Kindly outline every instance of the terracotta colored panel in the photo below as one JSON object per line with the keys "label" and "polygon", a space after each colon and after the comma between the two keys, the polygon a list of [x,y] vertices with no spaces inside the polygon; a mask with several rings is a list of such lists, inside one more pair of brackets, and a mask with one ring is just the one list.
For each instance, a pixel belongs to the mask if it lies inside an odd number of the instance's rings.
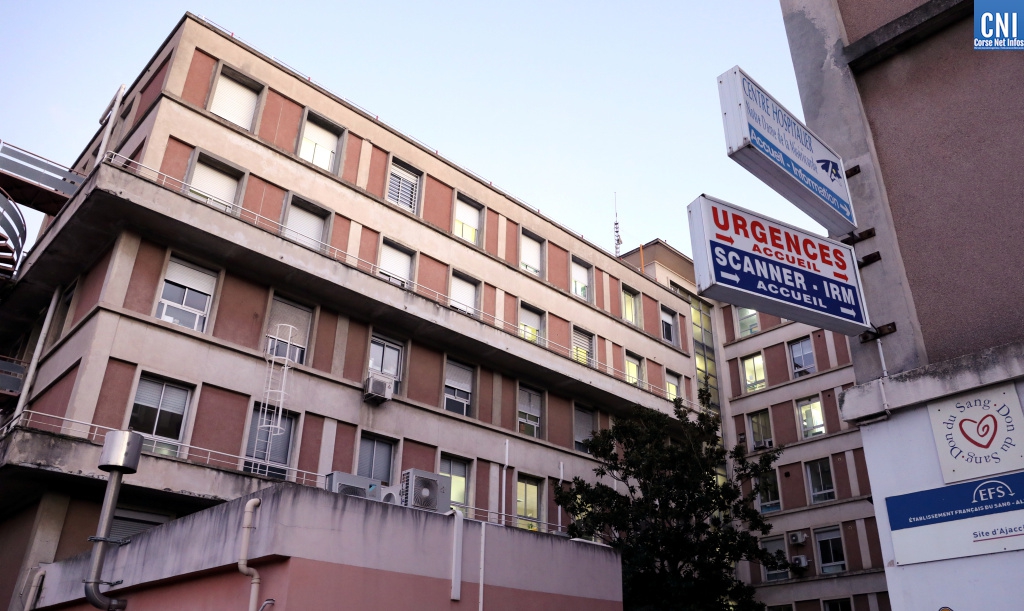
{"label": "terracotta colored panel", "polygon": [[[487,208],[486,215],[485,226],[484,247],[487,252],[498,257],[498,239],[499,215],[493,210]],[[517,267],[520,265],[518,261],[513,264]],[[518,236],[515,237],[518,241]]]}
{"label": "terracotta colored panel", "polygon": [[878,611],[892,611],[892,609],[889,596],[887,591],[885,592],[880,592],[876,594],[876,599],[877,603]]}
{"label": "terracotta colored panel", "polygon": [[146,240],[142,240],[137,253],[124,302],[124,308],[146,315],[152,314],[153,304],[156,296],[165,257],[166,249]]}
{"label": "terracotta colored panel", "polygon": [[120,430],[124,421],[125,414],[131,399],[130,395],[136,369],[135,364],[110,358],[107,363],[92,422],[97,425]]}
{"label": "terracotta colored panel", "polygon": [[842,523],[842,537],[844,542],[845,556],[847,564],[847,570],[854,571],[859,571],[864,569],[856,526],[856,521],[848,521]]}
{"label": "terracotta colored panel", "polygon": [[597,346],[598,362],[600,366],[606,370],[610,369],[610,365],[606,342],[605,338],[598,337],[596,338]]}
{"label": "terracotta colored panel", "polygon": [[168,61],[166,58],[163,64],[158,68],[152,77],[142,90],[139,96],[137,107],[133,121],[133,125],[138,123],[157,99],[162,91],[168,69]]}
{"label": "terracotta colored panel", "polygon": [[547,276],[547,280],[555,286],[567,292],[569,291],[569,266],[568,251],[556,245],[553,242],[547,241],[547,256],[546,260]]}
{"label": "terracotta colored panel", "polygon": [[[476,465],[475,507],[479,509],[489,509],[490,469],[490,462],[478,459]],[[474,517],[478,520],[487,520],[487,511],[478,511]]]}
{"label": "terracotta colored panel", "polygon": [[773,440],[776,446],[792,444],[798,440],[798,433],[796,421],[796,416],[792,400],[773,405],[771,405],[770,410],[773,433]]}
{"label": "terracotta colored panel", "polygon": [[730,377],[732,397],[739,397],[742,393],[742,383],[739,368],[739,360],[734,358],[727,361]]}
{"label": "terracotta colored panel", "polygon": [[280,230],[280,226],[286,191],[254,175],[250,174],[246,182],[246,188],[242,204],[243,209],[253,214],[243,214],[242,219],[276,234]]}
{"label": "terracotta colored panel", "polygon": [[881,568],[883,565],[883,559],[880,544],[876,520],[877,519],[873,516],[864,519],[865,531],[866,531],[869,554],[870,564],[871,568]]}
{"label": "terracotta colored panel", "polygon": [[848,365],[851,362],[847,336],[835,332],[831,332],[833,337],[837,359],[837,367]]}
{"label": "terracotta colored panel", "polygon": [[621,318],[622,316],[622,290],[620,281],[616,278],[609,275],[609,296],[610,312],[614,317]]}
{"label": "terracotta colored panel", "polygon": [[439,181],[428,174],[425,178],[425,187],[423,203],[423,219],[446,232],[452,231],[452,211],[453,189],[447,185]]}
{"label": "terracotta colored panel", "polygon": [[[95,535],[102,505],[98,502],[92,502],[85,500],[72,498],[68,506],[56,551],[54,555],[54,562],[59,562],[90,550],[93,544],[88,541],[88,537]],[[26,536],[31,535],[31,525],[27,525],[25,529]]]}
{"label": "terracotta colored panel", "polygon": [[[172,137],[169,137],[161,164],[160,172],[180,181],[184,181],[186,176],[191,158],[194,148]],[[169,185],[173,187],[177,185]]]}
{"label": "terracotta colored panel", "polygon": [[762,312],[758,312],[760,331],[764,331],[771,328],[781,325],[782,321],[780,317]]}
{"label": "terracotta colored panel", "polygon": [[693,380],[689,377],[685,377],[684,380],[685,391],[685,395],[689,400],[694,401],[695,399],[693,387]]}
{"label": "terracotta colored panel", "polygon": [[343,369],[343,377],[361,383],[363,382],[363,374],[367,371],[368,363],[367,354],[369,339],[369,329],[367,325],[350,319],[348,329],[345,351],[345,359]]}
{"label": "terracotta colored panel", "polygon": [[264,318],[267,308],[268,288],[233,275],[226,273],[221,292],[213,334],[216,337],[254,349],[259,349]]}
{"label": "terracotta colored panel", "polygon": [[92,268],[87,273],[76,289],[78,293],[72,318],[72,326],[80,321],[99,303],[103,286],[109,266],[112,251],[108,250]]}
{"label": "terracotta colored panel", "polygon": [[547,397],[547,430],[546,439],[557,445],[568,448],[574,447],[573,426],[573,408],[571,400],[549,393]]}
{"label": "terracotta colored panel", "polygon": [[597,267],[593,267],[594,271],[595,305],[602,310],[606,309],[604,305],[605,301],[604,284],[603,280],[605,273]]}
{"label": "terracotta colored panel", "polygon": [[665,388],[664,366],[658,363],[648,360],[646,364],[647,382],[654,388],[656,393]]}
{"label": "terracotta colored panel", "polygon": [[337,424],[334,448],[334,453],[332,461],[332,470],[336,470],[351,473],[354,471],[352,462],[355,450],[357,427],[351,424],[339,421]]}
{"label": "terracotta colored panel", "polygon": [[845,499],[852,497],[849,470],[845,452],[832,454],[832,471],[837,499]]}
{"label": "terracotta colored panel", "polygon": [[299,470],[315,473],[318,471],[320,450],[322,443],[325,418],[322,416],[306,412],[303,424],[297,466]]}
{"label": "terracotta colored panel", "polygon": [[351,221],[347,218],[338,214],[333,214],[333,227],[331,230],[331,246],[339,252],[332,252],[330,256],[337,256],[341,253],[348,253],[348,244]]}
{"label": "terracotta colored panel", "polygon": [[364,268],[366,263],[377,265],[377,257],[379,238],[379,232],[370,229],[364,226],[362,228],[358,252],[358,257],[364,263],[360,263],[360,268]]}
{"label": "terracotta colored panel", "polygon": [[379,197],[383,198],[386,184],[388,167],[388,153],[380,148],[373,146],[371,154],[369,172],[369,180],[367,186],[367,191]]}
{"label": "terracotta colored panel", "polygon": [[867,468],[863,448],[855,448],[853,451],[855,472],[857,476],[858,484],[860,495],[871,495],[871,487]]}
{"label": "terracotta colored panel", "polygon": [[501,426],[509,430],[516,430],[517,426],[517,388],[515,380],[506,376],[503,380],[502,389]]}
{"label": "terracotta colored panel", "polygon": [[518,241],[519,235],[519,225],[511,220],[506,220],[506,251],[504,255],[505,260],[512,265],[518,267],[519,263],[519,245]]}
{"label": "terracotta colored panel", "polygon": [[868,594],[856,594],[852,597],[853,599],[853,611],[871,611],[871,608]]}
{"label": "terracotta colored panel", "polygon": [[217,60],[199,49],[195,49],[181,96],[183,100],[204,109],[212,84],[212,77]]}
{"label": "terracotta colored panel", "polygon": [[765,363],[767,386],[773,386],[790,380],[789,368],[789,364],[786,353],[786,347],[784,343],[779,343],[764,349],[764,359]]}
{"label": "terracotta colored panel", "polygon": [[342,175],[342,179],[350,183],[355,184],[357,180],[359,163],[363,139],[355,134],[349,132],[346,137]]}
{"label": "terracotta colored panel", "polygon": [[742,436],[745,440],[746,432],[745,425],[746,419],[746,415],[742,414],[738,414],[733,417],[737,443],[745,446],[747,445],[745,441],[739,441]]}
{"label": "terracotta colored panel", "polygon": [[568,356],[570,343],[570,322],[553,314],[549,313],[547,317],[547,337],[549,341],[549,348],[557,353]]}
{"label": "terracotta colored panel", "polygon": [[517,479],[514,475],[514,467],[510,465],[508,471],[508,475],[505,482],[505,488],[504,505],[501,509],[502,513],[506,514],[504,523],[509,526],[514,525],[515,521],[514,515],[516,512],[516,487]]}
{"label": "terracotta colored panel", "polygon": [[749,584],[754,585],[760,584],[763,580],[763,569],[761,564],[756,562],[748,562],[750,573],[751,580]]}
{"label": "terracotta colored panel", "polygon": [[338,314],[321,308],[317,325],[316,340],[312,364],[314,368],[328,373],[332,372],[334,351],[337,332]]}
{"label": "terracotta colored panel", "polygon": [[[198,402],[191,440],[191,445],[236,456],[242,448],[244,430],[251,410],[249,396],[209,385],[203,385]],[[207,462],[206,453],[197,452],[190,455],[189,459],[198,462]]]}
{"label": "terracotta colored panel", "polygon": [[838,432],[841,428],[841,421],[834,390],[830,389],[822,392],[822,407],[824,416],[826,431],[828,433]]}
{"label": "terracotta colored panel", "polygon": [[483,319],[486,322],[490,324],[496,324],[496,287],[485,283],[483,292],[482,309],[484,314]]}
{"label": "terracotta colored panel", "polygon": [[479,370],[479,378],[478,389],[476,394],[477,416],[480,421],[490,423],[493,417],[493,379],[494,375],[492,371],[481,367]]}
{"label": "terracotta colored panel", "polygon": [[434,406],[439,406],[443,374],[444,354],[414,342],[411,345],[409,360],[409,377],[407,387],[407,395],[410,399]]}
{"label": "terracotta colored panel", "polygon": [[[448,273],[448,266],[444,263],[421,253],[418,260],[417,271],[417,292],[433,300],[443,301],[443,297],[447,295]],[[476,304],[465,304],[474,306]]]}
{"label": "terracotta colored panel", "polygon": [[268,88],[258,131],[259,138],[290,153],[295,153],[297,149],[297,140],[302,119],[303,109],[300,105],[273,90]]}
{"label": "terracotta colored panel", "polygon": [[817,330],[811,335],[817,371],[827,371],[830,367],[829,358],[825,335],[825,331],[821,330]]}
{"label": "terracotta colored panel", "polygon": [[657,300],[645,294],[642,294],[642,317],[644,329],[647,333],[659,338],[661,337],[660,324],[660,309]]}
{"label": "terracotta colored panel", "polygon": [[624,361],[624,351],[623,347],[614,343],[612,345],[612,364],[615,371],[613,374],[621,379],[624,375],[624,370],[625,366]]}
{"label": "terracotta colored panel", "polygon": [[724,324],[726,343],[730,343],[736,340],[736,334],[735,323],[733,319],[732,306],[728,305],[722,306],[722,313]]}
{"label": "terracotta colored panel", "polygon": [[605,412],[598,412],[598,425],[600,430],[607,430],[611,428],[611,422],[609,414]]}
{"label": "terracotta colored panel", "polygon": [[779,481],[782,505],[783,509],[792,509],[808,505],[807,504],[802,463],[797,462],[779,467]]}
{"label": "terracotta colored panel", "polygon": [[402,470],[411,469],[418,469],[434,473],[435,465],[436,447],[405,439],[402,448]]}
{"label": "terracotta colored panel", "polygon": [[505,327],[508,332],[515,333],[518,329],[518,301],[516,296],[505,292],[504,299],[504,314],[503,319],[505,323]]}
{"label": "terracotta colored panel", "polygon": [[[66,415],[76,381],[79,365],[77,362],[55,382],[30,403],[29,409],[35,412],[61,417]],[[36,428],[60,433],[61,427],[59,422],[44,416],[33,415],[28,421]]]}

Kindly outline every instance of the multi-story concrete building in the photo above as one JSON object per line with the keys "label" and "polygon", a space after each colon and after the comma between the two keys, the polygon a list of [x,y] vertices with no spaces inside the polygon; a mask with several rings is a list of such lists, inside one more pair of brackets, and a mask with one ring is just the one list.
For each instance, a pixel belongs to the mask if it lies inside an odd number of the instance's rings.
{"label": "multi-story concrete building", "polygon": [[[674,396],[695,401],[692,305],[686,295],[663,285],[228,33],[187,14],[112,108],[105,123],[72,166],[85,180],[50,217],[0,304],[0,346],[27,369],[26,381],[0,432],[0,599],[18,609],[35,567],[81,554],[96,524],[102,487],[95,461],[105,431],[130,427],[147,437],[142,465],[123,490],[114,528],[122,536],[259,490],[283,479],[310,486],[323,485],[325,473],[343,471],[393,484],[405,468],[444,473],[452,478],[452,502],[471,518],[558,534],[569,519],[553,502],[551,487],[574,476],[592,477],[593,462],[579,443],[632,403],[670,413]],[[586,605],[587,593],[567,584],[564,594]]]}

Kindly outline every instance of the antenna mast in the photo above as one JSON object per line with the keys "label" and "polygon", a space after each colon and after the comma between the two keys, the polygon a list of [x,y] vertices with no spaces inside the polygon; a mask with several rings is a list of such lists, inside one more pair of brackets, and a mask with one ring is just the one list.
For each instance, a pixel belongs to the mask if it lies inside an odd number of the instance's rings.
{"label": "antenna mast", "polygon": [[617,213],[617,192],[614,193],[615,201],[615,213],[614,232],[615,254],[617,258],[620,257],[620,249],[622,242],[621,238],[620,233],[619,223]]}

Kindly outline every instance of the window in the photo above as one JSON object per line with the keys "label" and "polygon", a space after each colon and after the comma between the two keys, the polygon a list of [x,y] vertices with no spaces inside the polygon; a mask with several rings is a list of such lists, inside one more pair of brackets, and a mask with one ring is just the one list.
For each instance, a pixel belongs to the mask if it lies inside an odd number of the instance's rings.
{"label": "window", "polygon": [[631,354],[627,352],[625,357],[626,377],[626,382],[639,386],[643,379],[642,359],[638,356]]}
{"label": "window", "polygon": [[826,529],[815,531],[815,537],[820,559],[820,569],[822,574],[827,574],[841,572],[846,570],[845,558],[843,550],[841,533],[839,527],[834,527]]}
{"label": "window", "polygon": [[792,359],[794,377],[801,377],[815,372],[816,369],[812,347],[812,343],[810,337],[806,337],[789,344],[790,352]]}
{"label": "window", "polygon": [[211,112],[247,130],[251,130],[259,96],[258,92],[252,88],[223,73],[218,76],[214,96],[210,106]]}
{"label": "window", "polygon": [[373,437],[363,436],[360,441],[359,456],[357,470],[357,475],[381,481],[383,485],[391,485],[392,459],[394,446],[392,442]]}
{"label": "window", "polygon": [[454,273],[451,278],[450,295],[450,306],[471,315],[475,315],[477,303],[478,284],[474,282]]}
{"label": "window", "polygon": [[521,304],[519,314],[519,336],[531,342],[538,343],[542,337],[543,323],[543,313],[530,307],[525,304]]}
{"label": "window", "polygon": [[446,378],[444,390],[444,409],[465,416],[470,416],[470,409],[472,394],[474,372],[473,368],[453,362],[449,360],[446,365]]}
{"label": "window", "polygon": [[243,466],[244,471],[279,479],[286,479],[292,434],[296,417],[273,406],[264,407],[258,402],[253,409],[245,456],[255,460],[245,462]]}
{"label": "window", "polygon": [[669,280],[669,288],[676,294],[682,296],[686,296],[686,290],[680,285],[673,281]]}
{"label": "window", "polygon": [[326,220],[322,214],[317,214],[304,206],[296,204],[297,199],[293,198],[291,205],[289,205],[284,226],[283,234],[286,238],[313,249],[320,250],[324,239]]}
{"label": "window", "polygon": [[759,505],[759,509],[762,514],[781,510],[781,506],[777,475],[777,471],[771,470],[760,478],[760,482],[762,486],[758,496]]}
{"label": "window", "polygon": [[711,396],[711,410],[719,412],[720,401],[717,371],[711,316],[711,305],[692,297],[691,302],[691,310],[694,356],[697,375],[697,384],[703,388],[706,379]]}
{"label": "window", "polygon": [[451,479],[450,487],[452,505],[465,509],[468,505],[468,488],[469,466],[468,462],[457,458],[446,455],[442,455],[440,463],[440,474],[448,475]]}
{"label": "window", "polygon": [[392,161],[387,193],[387,200],[416,214],[418,200],[419,175],[412,168],[405,166],[396,160]]}
{"label": "window", "polygon": [[71,306],[76,288],[77,282],[72,282],[63,291],[52,318],[50,328],[47,334],[46,344],[47,348],[53,345],[56,341],[62,337],[67,320],[71,310]]}
{"label": "window", "polygon": [[454,235],[474,244],[479,244],[479,240],[481,220],[481,208],[464,200],[460,196],[455,203]]}
{"label": "window", "polygon": [[636,326],[641,326],[640,313],[639,294],[623,286],[622,292],[623,310],[623,319]]}
{"label": "window", "polygon": [[519,432],[532,437],[540,438],[540,427],[542,396],[540,392],[524,387],[520,387],[519,391],[518,408],[518,428]]}
{"label": "window", "polygon": [[218,276],[210,271],[192,265],[173,257],[169,262],[159,303],[156,312],[156,318],[200,332],[204,332]]}
{"label": "window", "polygon": [[[780,553],[785,559],[786,553],[786,548],[784,538],[775,538],[777,539],[762,540],[761,547],[765,550],[774,555]],[[766,581],[775,581],[789,578],[789,574],[788,570],[768,570],[766,567]]]}
{"label": "window", "polygon": [[811,490],[811,499],[812,503],[818,503],[834,499],[835,495],[829,458],[825,458],[807,463],[808,481],[809,479]]}
{"label": "window", "polygon": [[766,386],[763,356],[759,353],[742,359],[742,364],[745,380],[745,392],[753,392],[765,388]]}
{"label": "window", "polygon": [[770,419],[769,410],[765,409],[751,414],[749,418],[751,435],[754,449],[756,450],[773,447],[772,433]]}
{"label": "window", "polygon": [[521,260],[520,267],[527,272],[538,276],[542,276],[542,240],[529,235],[523,231],[521,238],[520,251]]}
{"label": "window", "polygon": [[578,261],[574,258],[571,263],[571,283],[572,293],[578,297],[588,301],[591,299],[590,282],[590,267]]}
{"label": "window", "polygon": [[823,419],[823,414],[819,397],[815,396],[803,399],[797,401],[797,406],[800,413],[802,430],[804,438],[808,438],[825,433],[825,425]]}
{"label": "window", "polygon": [[781,605],[769,605],[766,609],[766,611],[793,611],[792,605],[788,604],[783,604]]}
{"label": "window", "polygon": [[520,475],[517,482],[516,510],[517,514],[517,527],[534,531],[539,530],[539,511],[540,481],[535,479]]}
{"label": "window", "polygon": [[669,400],[673,400],[680,396],[680,391],[681,379],[680,375],[666,370],[665,380],[666,378],[666,395]]}
{"label": "window", "polygon": [[823,602],[823,607],[824,611],[852,611],[851,603],[849,599],[838,599],[834,600],[828,600]]}
{"label": "window", "polygon": [[170,521],[171,516],[161,514],[116,508],[108,537],[115,540],[128,538]]}
{"label": "window", "polygon": [[663,340],[673,345],[677,346],[679,343],[677,328],[677,314],[665,308],[661,308],[661,320],[662,336]]}
{"label": "window", "polygon": [[572,333],[572,358],[578,362],[588,366],[593,366],[595,361],[593,347],[594,339],[593,335],[581,329],[574,327]]}
{"label": "window", "polygon": [[397,247],[385,241],[382,246],[378,274],[386,278],[391,282],[400,286],[405,287],[407,282],[412,278],[412,254]]}
{"label": "window", "polygon": [[224,212],[231,212],[234,206],[238,188],[239,178],[214,167],[205,158],[200,158],[194,167],[190,183],[189,195],[206,203]]}
{"label": "window", "polygon": [[186,388],[144,376],[139,381],[128,428],[148,436],[152,436],[157,439],[146,438],[142,446],[145,451],[177,457],[178,445],[180,441],[185,412],[189,401],[190,391]]}
{"label": "window", "polygon": [[299,152],[299,157],[329,172],[334,170],[335,161],[340,135],[312,121],[307,119],[303,132]]}
{"label": "window", "polygon": [[576,407],[574,411],[574,446],[577,451],[589,452],[584,446],[583,442],[592,437],[593,433],[597,430],[596,413],[592,410],[580,407]]}
{"label": "window", "polygon": [[313,311],[276,297],[272,301],[267,327],[267,353],[277,357],[285,357],[298,364],[303,364],[307,346]]}
{"label": "window", "polygon": [[394,379],[394,393],[398,392],[401,378],[403,346],[396,342],[374,335],[371,340],[369,367],[369,371],[379,373]]}
{"label": "window", "polygon": [[759,329],[758,311],[748,308],[741,307],[737,309],[739,321],[739,337],[743,337],[757,333]]}

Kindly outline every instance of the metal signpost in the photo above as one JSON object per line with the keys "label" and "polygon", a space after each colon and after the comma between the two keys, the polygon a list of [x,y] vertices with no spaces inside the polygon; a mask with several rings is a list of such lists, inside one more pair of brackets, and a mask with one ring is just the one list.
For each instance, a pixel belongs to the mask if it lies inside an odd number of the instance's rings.
{"label": "metal signpost", "polygon": [[856,257],[852,247],[796,228],[716,199],[703,195],[688,206],[693,255],[698,292],[704,296],[853,336],[871,328],[861,287]]}
{"label": "metal signpost", "polygon": [[726,138],[729,156],[836,236],[849,234],[857,228],[842,159],[737,66],[723,74],[718,79]]}

